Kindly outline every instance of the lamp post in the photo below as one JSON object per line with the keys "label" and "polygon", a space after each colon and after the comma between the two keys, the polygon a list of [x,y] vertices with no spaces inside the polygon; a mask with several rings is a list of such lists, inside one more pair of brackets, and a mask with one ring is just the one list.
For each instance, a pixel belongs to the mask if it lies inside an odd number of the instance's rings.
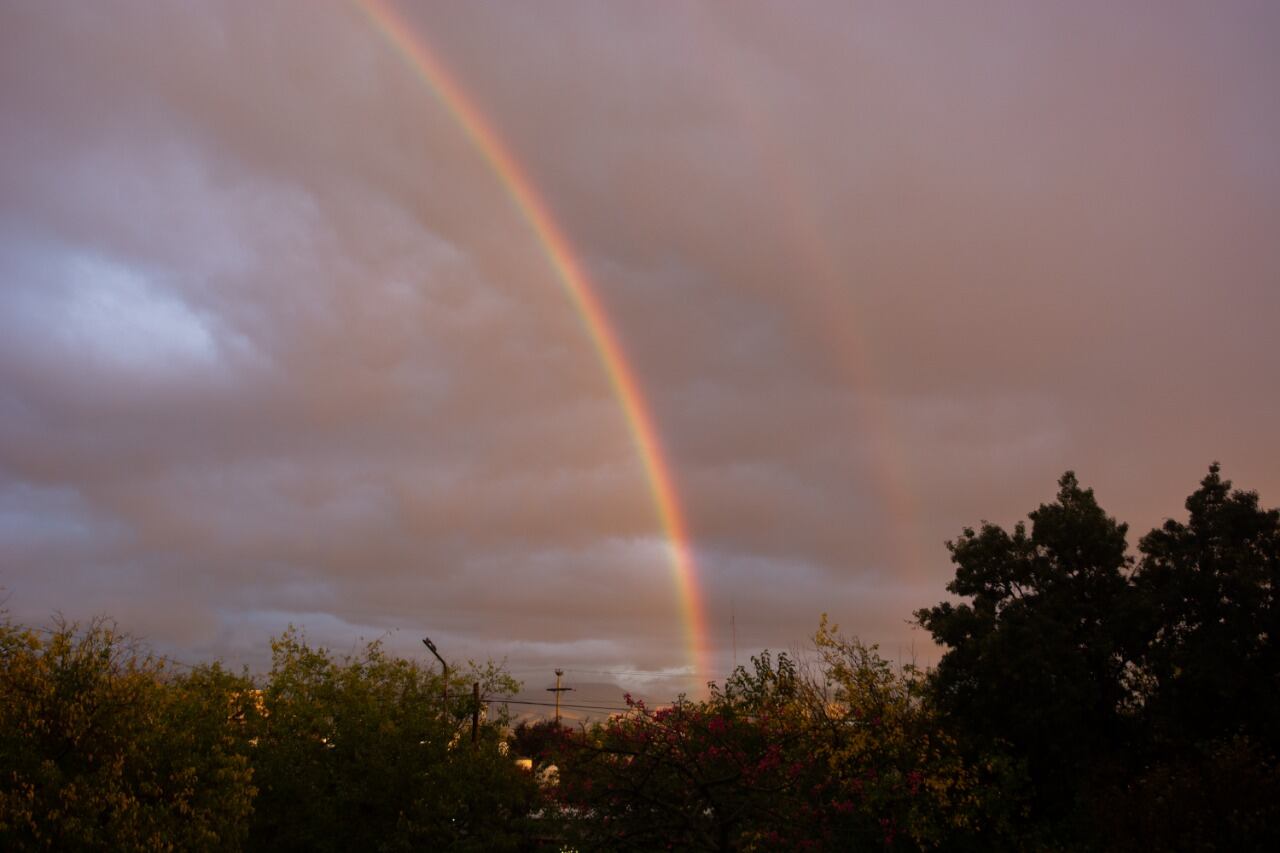
{"label": "lamp post", "polygon": [[443,671],[443,703],[446,716],[448,712],[448,665],[440,655],[434,643],[429,638],[425,637],[421,641],[441,663]]}

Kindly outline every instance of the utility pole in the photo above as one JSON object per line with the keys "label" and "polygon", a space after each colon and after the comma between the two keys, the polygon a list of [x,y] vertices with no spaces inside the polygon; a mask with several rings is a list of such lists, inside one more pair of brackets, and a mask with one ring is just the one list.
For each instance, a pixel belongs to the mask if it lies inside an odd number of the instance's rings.
{"label": "utility pole", "polygon": [[480,687],[479,682],[473,682],[473,689],[472,694],[473,702],[472,713],[471,742],[474,749],[477,743],[479,722],[480,704]]}
{"label": "utility pole", "polygon": [[555,722],[558,727],[560,723],[560,693],[573,690],[573,688],[561,686],[561,677],[563,674],[563,669],[555,668],[556,682],[555,688],[547,688],[547,691],[555,693]]}

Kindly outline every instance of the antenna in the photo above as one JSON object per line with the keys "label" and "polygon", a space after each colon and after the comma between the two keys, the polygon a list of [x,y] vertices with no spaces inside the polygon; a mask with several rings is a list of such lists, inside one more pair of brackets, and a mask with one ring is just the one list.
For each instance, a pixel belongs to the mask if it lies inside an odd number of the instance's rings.
{"label": "antenna", "polygon": [[736,671],[738,665],[737,660],[736,627],[736,604],[735,599],[731,596],[731,615],[730,622],[732,643],[733,663],[733,669]]}

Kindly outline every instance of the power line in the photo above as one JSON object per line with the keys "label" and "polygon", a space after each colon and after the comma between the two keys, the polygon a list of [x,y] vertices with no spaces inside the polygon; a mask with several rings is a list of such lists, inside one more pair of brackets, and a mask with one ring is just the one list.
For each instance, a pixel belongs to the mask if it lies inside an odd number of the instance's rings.
{"label": "power line", "polygon": [[[632,670],[620,669],[604,670],[569,668],[564,668],[564,672],[570,674],[587,674],[613,676],[628,676],[639,677],[651,680],[674,679],[692,679],[697,677],[690,673],[672,673],[650,670]],[[510,669],[504,670],[511,675],[538,674],[545,672],[545,668],[539,667],[532,667],[528,668]]]}
{"label": "power line", "polygon": [[[500,697],[489,697],[481,700],[490,704],[512,704],[554,708],[556,703],[508,699]],[[630,710],[638,706],[613,706],[568,704],[562,703],[560,707],[578,710],[597,710],[623,712]],[[673,700],[665,703],[654,703],[646,702],[645,707],[649,709],[669,706],[673,706],[677,703]]]}
{"label": "power line", "polygon": [[[511,704],[555,708],[557,703],[507,699],[499,697],[494,697],[481,700],[489,704]],[[624,712],[631,709],[625,706],[611,706],[581,705],[561,703],[559,707],[574,710],[590,710],[601,711]]]}
{"label": "power line", "polygon": [[657,679],[669,678],[674,679],[685,679],[697,677],[691,673],[672,673],[650,670],[624,670],[620,669],[610,670],[598,670],[566,668],[564,672],[573,673],[582,673],[612,675],[629,675]]}

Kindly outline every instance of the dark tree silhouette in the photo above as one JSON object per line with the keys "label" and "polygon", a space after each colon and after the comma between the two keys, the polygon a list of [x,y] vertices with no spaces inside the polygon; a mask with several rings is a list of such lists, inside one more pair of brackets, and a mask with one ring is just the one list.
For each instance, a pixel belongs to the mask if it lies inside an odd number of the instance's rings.
{"label": "dark tree silhouette", "polygon": [[1140,595],[1148,640],[1141,660],[1152,681],[1147,699],[1150,720],[1166,738],[1187,741],[1242,735],[1265,742],[1273,749],[1280,746],[1280,606],[1277,596],[1280,582],[1280,511],[1260,509],[1257,492],[1234,491],[1215,462],[1195,493],[1187,499],[1188,523],[1171,520],[1141,539],[1142,561],[1133,581]]}
{"label": "dark tree silhouette", "polygon": [[919,623],[948,649],[932,676],[932,696],[968,750],[975,754],[1007,754],[1020,762],[1028,780],[1029,816],[1036,825],[1053,825],[1075,814],[1084,780],[1124,750],[1125,737],[1126,613],[1132,608],[1131,589],[1127,582],[1126,527],[1100,509],[1091,489],[1082,489],[1071,471],[1060,479],[1057,500],[1030,513],[1031,530],[1019,522],[1011,532],[987,522],[977,531],[966,527],[960,538],[947,544],[957,571],[947,590],[962,598],[960,603],[944,602],[916,613]]}

